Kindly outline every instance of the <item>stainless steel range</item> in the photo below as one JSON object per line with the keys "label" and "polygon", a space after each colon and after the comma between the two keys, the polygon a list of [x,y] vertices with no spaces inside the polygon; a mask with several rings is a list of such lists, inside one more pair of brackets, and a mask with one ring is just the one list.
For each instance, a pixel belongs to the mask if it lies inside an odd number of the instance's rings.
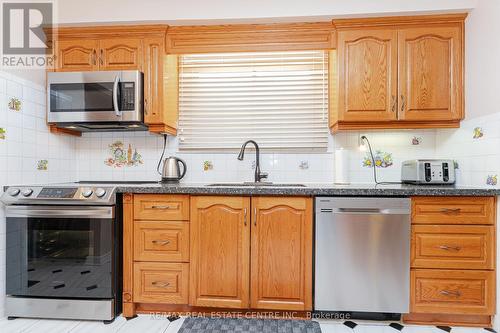
{"label": "stainless steel range", "polygon": [[8,187],[0,199],[6,206],[6,258],[6,316],[13,317],[53,318],[112,321],[121,311],[121,209],[117,205],[115,187],[81,184],[64,184],[64,185]]}

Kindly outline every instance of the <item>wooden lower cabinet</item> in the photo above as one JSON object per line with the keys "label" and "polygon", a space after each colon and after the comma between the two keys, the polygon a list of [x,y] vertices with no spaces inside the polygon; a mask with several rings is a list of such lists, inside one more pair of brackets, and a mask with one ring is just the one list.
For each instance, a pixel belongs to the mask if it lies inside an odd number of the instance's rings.
{"label": "wooden lower cabinet", "polygon": [[191,240],[190,305],[208,307],[243,308],[306,311],[312,309],[312,198],[266,197],[220,197],[200,196],[191,198]]}
{"label": "wooden lower cabinet", "polygon": [[251,237],[251,307],[257,309],[295,310],[302,311],[312,310],[312,200],[308,198],[266,197],[257,197],[252,199],[253,218]]}
{"label": "wooden lower cabinet", "polygon": [[155,263],[141,262],[134,264],[134,272],[133,276],[134,282],[134,288],[133,297],[135,302],[157,303],[178,304],[186,304],[188,300],[188,286],[189,264],[185,263]]}
{"label": "wooden lower cabinet", "polygon": [[411,272],[411,311],[421,313],[473,314],[482,315],[492,315],[495,311],[495,271],[437,270],[432,270],[418,269]]}
{"label": "wooden lower cabinet", "polygon": [[249,304],[249,266],[250,248],[249,244],[250,238],[250,197],[222,197],[200,196],[191,198],[191,256],[190,305],[208,307],[241,308],[247,308]]}
{"label": "wooden lower cabinet", "polygon": [[404,316],[405,323],[422,324],[490,327],[492,322],[492,317],[495,313],[496,297],[496,197],[413,197],[412,202],[411,282],[410,287],[410,313]]}
{"label": "wooden lower cabinet", "polygon": [[189,262],[189,223],[182,221],[136,221],[134,224],[134,261],[152,261],[175,262]]}

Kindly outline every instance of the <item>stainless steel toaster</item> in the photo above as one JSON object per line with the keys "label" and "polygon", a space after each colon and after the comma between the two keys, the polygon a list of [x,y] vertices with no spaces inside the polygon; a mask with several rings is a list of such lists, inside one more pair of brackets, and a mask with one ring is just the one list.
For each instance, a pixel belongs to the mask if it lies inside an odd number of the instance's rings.
{"label": "stainless steel toaster", "polygon": [[418,184],[455,184],[455,168],[453,160],[431,159],[419,159],[417,160],[410,160],[402,162],[401,175],[401,179],[403,183]]}

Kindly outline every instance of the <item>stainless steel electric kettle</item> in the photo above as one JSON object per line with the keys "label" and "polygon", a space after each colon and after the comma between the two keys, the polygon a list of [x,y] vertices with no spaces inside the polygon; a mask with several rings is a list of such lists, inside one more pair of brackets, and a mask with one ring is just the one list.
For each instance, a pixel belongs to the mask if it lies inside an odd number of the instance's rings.
{"label": "stainless steel electric kettle", "polygon": [[[185,176],[187,168],[186,164],[183,160],[176,157],[170,156],[164,160],[162,174],[162,182],[177,182]],[[182,175],[181,173],[179,164],[182,164],[183,168]]]}

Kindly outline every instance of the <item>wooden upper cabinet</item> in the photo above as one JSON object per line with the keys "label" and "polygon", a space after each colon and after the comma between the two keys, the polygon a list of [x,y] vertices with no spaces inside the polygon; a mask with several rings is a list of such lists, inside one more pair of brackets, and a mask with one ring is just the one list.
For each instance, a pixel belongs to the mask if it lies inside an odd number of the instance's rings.
{"label": "wooden upper cabinet", "polygon": [[250,198],[242,197],[192,196],[191,201],[191,232],[190,241],[191,247],[190,282],[190,305],[195,306],[233,308],[247,308],[249,304],[249,282],[250,230]]}
{"label": "wooden upper cabinet", "polygon": [[144,91],[144,114],[146,123],[153,124],[158,124],[162,122],[162,106],[163,68],[164,46],[164,42],[162,38],[145,39],[144,57],[144,80],[145,84]]}
{"label": "wooden upper cabinet", "polygon": [[251,308],[258,309],[269,309],[307,311],[312,309],[312,199],[300,197],[254,197],[252,202],[251,263]]}
{"label": "wooden upper cabinet", "polygon": [[463,118],[462,99],[462,43],[460,27],[425,27],[404,29],[398,31],[399,57],[399,79],[400,103],[399,118],[403,120],[430,121],[435,120],[458,120]]}
{"label": "wooden upper cabinet", "polygon": [[397,32],[392,29],[382,30],[342,31],[338,33],[339,73],[339,119],[346,121],[395,120],[397,119],[396,107],[397,85]]}
{"label": "wooden upper cabinet", "polygon": [[99,40],[99,54],[100,70],[142,70],[142,62],[143,58],[142,53],[142,40],[138,39],[122,38],[112,38],[108,39]]}
{"label": "wooden upper cabinet", "polygon": [[445,15],[350,19],[333,20],[333,24],[337,31],[337,50],[330,52],[329,90],[330,124],[332,131],[345,130],[376,129],[450,128],[459,127],[459,123],[464,117],[463,75],[464,49],[463,42],[465,13]]}
{"label": "wooden upper cabinet", "polygon": [[98,62],[97,57],[98,41],[94,40],[88,40],[76,39],[74,40],[62,40],[56,42],[56,63],[57,61],[56,71],[91,71],[98,70]]}

